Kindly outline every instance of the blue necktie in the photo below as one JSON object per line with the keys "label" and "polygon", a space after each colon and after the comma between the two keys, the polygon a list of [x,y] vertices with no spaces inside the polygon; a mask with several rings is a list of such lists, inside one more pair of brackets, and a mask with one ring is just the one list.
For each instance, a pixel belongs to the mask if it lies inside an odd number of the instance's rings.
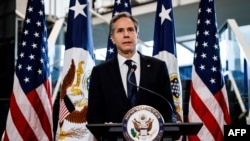
{"label": "blue necktie", "polygon": [[[135,68],[132,68],[132,62],[134,61],[130,60],[126,60],[125,63],[128,67],[127,80],[127,92],[128,98],[132,107],[133,105],[134,107],[135,103],[137,90],[136,86],[133,86],[136,85],[136,80],[134,71],[133,69]],[[130,82],[134,84],[134,85],[131,85],[128,80],[129,78],[130,80]],[[130,79],[129,76],[130,72],[131,74]],[[132,70],[132,74],[131,72]]]}

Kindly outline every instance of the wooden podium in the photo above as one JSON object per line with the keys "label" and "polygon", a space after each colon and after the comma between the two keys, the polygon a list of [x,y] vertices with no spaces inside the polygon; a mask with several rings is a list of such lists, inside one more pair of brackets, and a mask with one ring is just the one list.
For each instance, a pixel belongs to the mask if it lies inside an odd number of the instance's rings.
{"label": "wooden podium", "polygon": [[[164,133],[162,139],[164,141],[170,141],[177,140],[181,135],[185,136],[186,135],[196,135],[202,127],[203,123],[164,123]],[[97,132],[101,132],[109,135],[115,137],[117,141],[124,141],[123,138],[123,127],[122,123],[117,123],[113,124],[88,124],[86,125],[89,130],[91,131],[94,136],[100,137],[100,141],[102,141],[102,135],[99,133]]]}

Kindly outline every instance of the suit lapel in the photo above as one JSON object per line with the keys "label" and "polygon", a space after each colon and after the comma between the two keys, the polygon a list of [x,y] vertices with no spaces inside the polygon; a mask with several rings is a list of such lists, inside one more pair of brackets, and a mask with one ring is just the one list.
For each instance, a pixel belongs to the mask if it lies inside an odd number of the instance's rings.
{"label": "suit lapel", "polygon": [[111,78],[110,78],[112,82],[113,80],[112,84],[114,85],[114,88],[117,92],[117,94],[120,94],[122,99],[125,103],[129,104],[128,98],[127,98],[125,90],[122,82],[119,66],[118,60],[119,59],[115,58],[109,62],[112,63],[108,66],[110,66],[109,69],[109,73],[113,73],[109,76],[115,76]]}
{"label": "suit lapel", "polygon": [[151,62],[147,61],[149,60],[141,54],[139,52],[140,56],[141,64],[140,68],[141,66],[140,79],[140,85],[143,86],[144,84],[145,82],[145,84],[149,81],[147,76],[150,75],[151,67],[152,67]]}

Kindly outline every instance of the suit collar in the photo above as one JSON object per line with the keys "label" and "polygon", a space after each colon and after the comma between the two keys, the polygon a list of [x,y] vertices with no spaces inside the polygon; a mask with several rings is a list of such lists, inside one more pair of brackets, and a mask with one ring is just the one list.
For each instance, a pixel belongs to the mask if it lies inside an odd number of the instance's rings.
{"label": "suit collar", "polygon": [[152,67],[150,66],[152,66],[150,61],[149,61],[148,57],[144,55],[139,52],[138,53],[140,57],[141,62],[140,60],[141,65],[140,65],[142,70],[146,70],[150,68]]}
{"label": "suit collar", "polygon": [[[138,66],[139,64],[140,66],[140,56],[138,52],[137,52],[131,57],[133,58],[128,58],[132,60],[133,60],[134,64]],[[119,67],[121,67],[124,63],[127,59],[128,61],[128,59],[118,54],[117,53],[118,64],[119,62]]]}

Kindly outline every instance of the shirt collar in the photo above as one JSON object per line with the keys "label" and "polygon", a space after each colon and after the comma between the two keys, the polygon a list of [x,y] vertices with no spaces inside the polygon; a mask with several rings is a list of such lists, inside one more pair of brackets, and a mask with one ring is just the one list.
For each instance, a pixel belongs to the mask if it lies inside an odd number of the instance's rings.
{"label": "shirt collar", "polygon": [[[130,59],[134,61],[132,62],[136,65],[140,64],[139,63],[139,55],[137,51],[136,52]],[[124,63],[127,59],[128,61],[128,59],[124,57],[119,54],[117,55],[118,57],[119,67],[121,67]]]}

